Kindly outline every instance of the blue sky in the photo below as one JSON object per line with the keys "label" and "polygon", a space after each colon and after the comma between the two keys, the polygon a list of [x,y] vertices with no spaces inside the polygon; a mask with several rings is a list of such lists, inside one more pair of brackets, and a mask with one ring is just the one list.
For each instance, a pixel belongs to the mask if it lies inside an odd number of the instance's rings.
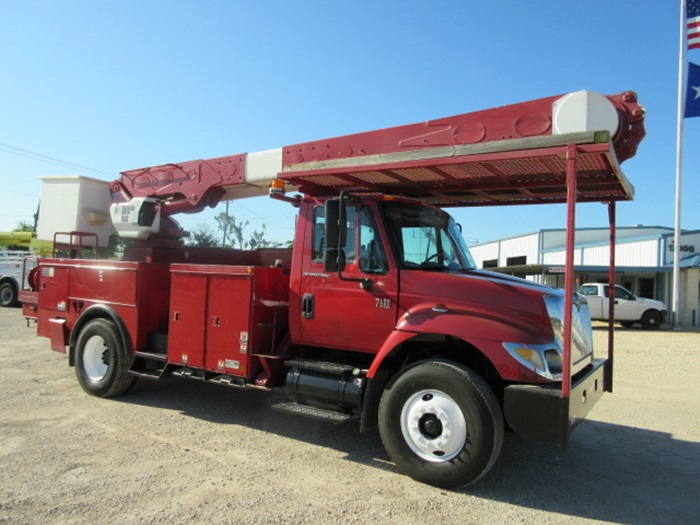
{"label": "blue sky", "polygon": [[[62,1],[0,0],[0,224],[0,231],[10,230],[21,220],[31,220],[39,199],[41,175],[76,174],[112,180],[123,170],[178,161],[265,150],[299,142],[416,122],[585,89],[611,94],[634,89],[647,112],[647,134],[636,157],[623,164],[624,172],[637,189],[635,201],[617,206],[618,226],[637,224],[674,226],[679,3],[661,0],[564,2],[560,1],[519,1],[347,2],[66,0]],[[470,243],[564,226],[565,210],[560,205],[452,210]],[[682,228],[700,230],[700,149],[700,118],[685,120]],[[257,229],[265,221],[271,238],[282,241],[292,237],[294,211],[283,203],[260,198],[232,202],[231,212]],[[578,207],[577,224],[583,228],[607,225],[606,207],[587,203]],[[3,144],[99,170],[79,170],[26,158]],[[187,229],[206,223],[214,229],[213,211],[176,217]],[[688,53],[689,59],[700,64],[700,49]]]}

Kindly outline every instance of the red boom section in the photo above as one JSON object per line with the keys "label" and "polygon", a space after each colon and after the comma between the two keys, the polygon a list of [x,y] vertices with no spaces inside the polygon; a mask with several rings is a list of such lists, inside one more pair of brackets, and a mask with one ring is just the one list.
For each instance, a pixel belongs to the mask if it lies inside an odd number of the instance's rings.
{"label": "red boom section", "polygon": [[208,206],[212,207],[218,204],[226,192],[225,187],[245,185],[245,153],[217,158],[204,159],[124,171],[121,178],[111,183],[110,191],[125,200],[137,197],[158,197],[163,199],[162,205],[166,216],[182,212],[188,213],[200,211]]}
{"label": "red boom section", "polygon": [[566,153],[568,145],[575,145],[579,153],[577,201],[606,202],[633,199],[634,189],[621,171],[620,162],[633,156],[644,135],[644,111],[633,92],[605,97],[613,105],[607,108],[617,132],[611,137],[609,131],[553,132],[554,118],[553,104],[563,97],[552,97],[428,122],[291,146],[284,149],[284,172],[278,177],[312,195],[335,195],[342,191],[403,195],[442,207],[552,203],[563,203],[567,200]]}
{"label": "red boom section", "polygon": [[[310,142],[284,147],[283,164],[287,166],[297,164],[360,156],[384,154],[435,147],[465,145],[547,135],[552,135],[553,117],[552,104],[564,96],[560,95],[546,98],[419,123]],[[618,131],[612,139],[619,163],[635,155],[639,143],[645,135],[643,122],[644,110],[637,102],[637,96],[633,91],[606,97],[618,111],[619,123]]]}

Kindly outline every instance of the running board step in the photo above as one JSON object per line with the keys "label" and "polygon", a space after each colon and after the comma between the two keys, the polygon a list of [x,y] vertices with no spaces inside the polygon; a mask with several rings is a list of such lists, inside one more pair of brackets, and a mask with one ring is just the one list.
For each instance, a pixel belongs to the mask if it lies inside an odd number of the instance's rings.
{"label": "running board step", "polygon": [[154,380],[159,380],[163,375],[164,369],[153,370],[145,369],[131,369],[127,372],[131,375],[140,378]]}
{"label": "running board step", "polygon": [[215,375],[203,370],[197,369],[193,369],[184,367],[176,370],[172,372],[172,375],[175,376],[189,379],[193,379],[202,381],[206,381]]}
{"label": "running board step", "polygon": [[167,354],[161,353],[140,352],[138,351],[134,353],[134,360],[130,368],[129,373],[134,376],[146,379],[159,380],[164,374],[167,367]]}
{"label": "running board step", "polygon": [[361,369],[349,365],[323,361],[318,361],[307,359],[294,359],[292,360],[285,361],[285,365],[290,368],[293,368],[338,376],[357,375],[361,375]]}
{"label": "running board step", "polygon": [[291,402],[284,402],[273,405],[271,408],[277,411],[284,412],[290,414],[306,417],[322,421],[336,423],[342,423],[350,420],[352,416],[349,414],[318,408]]}

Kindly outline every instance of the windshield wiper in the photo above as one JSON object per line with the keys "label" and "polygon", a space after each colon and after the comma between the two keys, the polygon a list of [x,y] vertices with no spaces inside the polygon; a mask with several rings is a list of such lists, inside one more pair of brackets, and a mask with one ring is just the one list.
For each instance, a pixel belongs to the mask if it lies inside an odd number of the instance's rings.
{"label": "windshield wiper", "polygon": [[429,271],[442,271],[449,270],[449,268],[439,263],[423,263],[419,265],[419,269]]}

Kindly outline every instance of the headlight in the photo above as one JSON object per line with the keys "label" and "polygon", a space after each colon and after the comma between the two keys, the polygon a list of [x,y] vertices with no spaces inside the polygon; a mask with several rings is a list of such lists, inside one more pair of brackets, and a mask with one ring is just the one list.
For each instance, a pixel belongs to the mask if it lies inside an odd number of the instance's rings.
{"label": "headlight", "polygon": [[[535,345],[509,342],[503,343],[504,348],[518,361],[524,366],[532,370],[542,377],[552,380],[560,380],[562,375],[564,328],[563,322],[564,300],[563,295],[548,295],[543,298],[551,325],[553,339],[551,343],[542,345]],[[593,359],[592,328],[587,304],[584,298],[577,294],[574,299],[574,307],[572,313],[572,375],[586,366]]]}
{"label": "headlight", "polygon": [[561,380],[561,351],[557,344],[553,343],[548,345],[534,345],[511,343],[503,343],[504,348],[518,361],[524,366],[541,376],[551,380]]}

